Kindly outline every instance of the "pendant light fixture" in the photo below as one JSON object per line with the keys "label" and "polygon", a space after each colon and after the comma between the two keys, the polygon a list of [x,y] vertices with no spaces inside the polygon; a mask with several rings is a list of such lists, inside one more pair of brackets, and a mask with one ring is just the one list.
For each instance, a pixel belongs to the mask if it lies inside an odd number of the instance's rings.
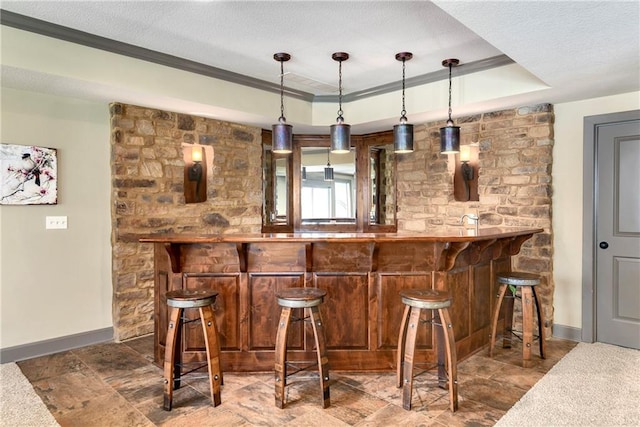
{"label": "pendant light fixture", "polygon": [[327,159],[327,165],[324,169],[324,181],[333,181],[334,179],[334,170],[331,166],[330,161],[330,150],[328,150]]}
{"label": "pendant light fixture", "polygon": [[343,52],[337,52],[332,54],[332,59],[339,62],[339,108],[338,112],[337,123],[331,126],[330,134],[331,144],[331,152],[336,153],[348,153],[350,149],[350,125],[344,123],[342,107],[342,62],[348,60],[350,54]]}
{"label": "pendant light fixture", "polygon": [[396,60],[402,61],[402,108],[400,120],[400,123],[394,126],[393,130],[394,136],[394,151],[397,153],[406,153],[413,152],[413,125],[407,123],[405,104],[405,62],[412,59],[412,53],[408,52],[401,52],[395,55]]}
{"label": "pendant light fixture", "polygon": [[447,59],[442,61],[442,65],[449,68],[449,99],[448,118],[446,127],[440,128],[440,135],[441,139],[440,150],[442,154],[458,153],[460,149],[460,126],[455,126],[451,116],[452,112],[451,105],[451,73],[452,67],[459,65],[459,59]]}
{"label": "pendant light fixture", "polygon": [[284,89],[283,80],[284,76],[283,63],[289,60],[292,57],[287,53],[276,53],[273,57],[275,60],[280,62],[280,106],[281,114],[279,118],[279,123],[272,126],[272,151],[275,153],[282,153],[286,154],[292,152],[293,140],[292,126],[286,123],[286,119],[284,115],[284,105],[283,101],[284,95]]}

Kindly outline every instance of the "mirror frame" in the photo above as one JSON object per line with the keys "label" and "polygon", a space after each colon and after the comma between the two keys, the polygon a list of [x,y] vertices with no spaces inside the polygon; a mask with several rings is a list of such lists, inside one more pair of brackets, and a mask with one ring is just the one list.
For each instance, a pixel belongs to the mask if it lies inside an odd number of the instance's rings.
{"label": "mirror frame", "polygon": [[[282,224],[268,224],[263,217],[262,228],[263,233],[321,232],[355,232],[378,233],[397,233],[397,220],[394,208],[394,217],[393,224],[371,224],[369,218],[371,193],[369,149],[373,146],[393,145],[393,131],[387,131],[364,135],[351,135],[351,145],[356,151],[356,215],[354,223],[327,224],[305,224],[301,217],[301,147],[315,147],[326,148],[330,147],[330,135],[293,135],[293,153],[285,155],[273,155],[277,157],[289,157],[288,170],[291,179],[287,182],[288,204],[287,222]],[[262,130],[263,155],[265,151],[264,146],[271,146],[271,130]],[[395,194],[393,199],[397,201],[397,182],[394,181],[393,190]],[[393,166],[393,173],[395,174],[397,159],[394,155]],[[265,195],[263,192],[263,216],[265,212],[264,207]],[[264,171],[264,158],[262,165]]]}

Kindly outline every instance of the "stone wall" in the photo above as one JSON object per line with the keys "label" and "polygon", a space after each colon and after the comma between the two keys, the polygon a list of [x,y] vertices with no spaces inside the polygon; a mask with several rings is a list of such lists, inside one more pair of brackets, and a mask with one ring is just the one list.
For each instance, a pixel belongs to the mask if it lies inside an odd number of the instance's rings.
{"label": "stone wall", "polygon": [[439,128],[445,125],[444,121],[415,126],[414,153],[398,157],[398,231],[427,232],[443,226],[459,226],[461,215],[474,211],[479,213],[481,227],[494,226],[506,227],[521,226],[541,228],[545,230],[526,242],[513,262],[513,269],[541,274],[542,282],[539,291],[542,298],[548,325],[552,325],[553,305],[552,261],[553,239],[551,218],[552,210],[551,200],[552,192],[551,174],[553,141],[553,106],[548,104],[479,114],[454,120],[461,128],[462,144],[479,143],[479,202],[456,202],[453,195],[453,169],[456,164],[456,156],[439,154]]}
{"label": "stone wall", "polygon": [[[112,172],[112,222],[113,320],[116,339],[121,340],[150,333],[153,329],[153,245],[138,243],[139,236],[147,234],[168,232],[185,233],[247,233],[260,232],[262,196],[261,147],[261,129],[194,116],[116,103],[110,106],[111,118]],[[185,204],[183,145],[196,143],[213,148],[213,159],[207,159],[207,202]]]}
{"label": "stone wall", "polygon": [[[113,319],[117,339],[121,340],[153,332],[153,261],[151,245],[138,243],[138,238],[145,234],[166,232],[189,233],[259,233],[261,226],[262,187],[260,129],[211,119],[122,104],[111,104],[112,179]],[[520,253],[514,260],[514,269],[541,273],[543,277],[541,291],[548,323],[552,324],[553,308],[551,202],[551,173],[553,138],[553,109],[550,104],[486,113],[455,120],[462,128],[463,144],[479,143],[479,202],[455,202],[453,195],[453,170],[457,159],[439,153],[439,129],[445,122],[415,125],[415,153],[398,156],[397,175],[398,231],[426,232],[444,226],[459,226],[460,215],[478,209],[481,225],[538,227],[546,230],[525,243]],[[196,143],[212,147],[215,156],[208,166],[206,202],[186,204],[183,193],[184,172],[183,145]]]}

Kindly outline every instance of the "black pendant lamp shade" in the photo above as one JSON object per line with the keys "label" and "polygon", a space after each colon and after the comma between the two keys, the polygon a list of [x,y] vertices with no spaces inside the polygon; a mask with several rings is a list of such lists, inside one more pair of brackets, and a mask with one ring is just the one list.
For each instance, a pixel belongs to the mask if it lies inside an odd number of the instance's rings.
{"label": "black pendant lamp shade", "polygon": [[337,52],[332,54],[332,58],[339,63],[339,108],[338,112],[337,123],[330,127],[331,152],[336,153],[348,153],[350,150],[350,125],[344,123],[342,107],[342,62],[348,60],[350,54],[343,52]]}
{"label": "black pendant lamp shade", "polygon": [[324,169],[324,181],[333,181],[334,179],[334,170],[331,166],[330,161],[330,150],[328,150],[328,160],[327,165]]}
{"label": "black pendant lamp shade", "polygon": [[292,57],[287,53],[277,53],[273,56],[275,60],[280,62],[280,98],[281,114],[279,118],[279,123],[272,125],[272,151],[275,153],[292,153],[293,137],[292,126],[286,123],[286,119],[284,116],[284,105],[283,101],[284,93],[283,77],[284,77],[283,63],[289,60]]}
{"label": "black pendant lamp shade", "polygon": [[458,153],[460,149],[460,126],[455,126],[451,116],[452,112],[451,107],[451,73],[452,67],[459,65],[459,59],[447,59],[442,62],[442,65],[449,68],[449,99],[448,118],[446,127],[440,128],[440,134],[441,140],[440,149],[442,154]]}
{"label": "black pendant lamp shade", "polygon": [[396,60],[401,61],[403,65],[402,86],[402,108],[400,120],[400,123],[394,126],[393,130],[394,136],[394,151],[397,153],[406,153],[413,152],[413,125],[407,123],[405,104],[405,62],[412,58],[412,53],[408,52],[402,52],[395,55]]}

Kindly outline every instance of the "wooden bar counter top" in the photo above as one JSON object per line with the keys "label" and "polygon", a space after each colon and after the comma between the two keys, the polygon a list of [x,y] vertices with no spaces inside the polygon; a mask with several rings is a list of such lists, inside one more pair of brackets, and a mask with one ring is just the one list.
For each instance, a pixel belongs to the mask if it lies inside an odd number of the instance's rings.
{"label": "wooden bar counter top", "polygon": [[[324,322],[331,369],[350,371],[389,371],[395,369],[396,344],[403,308],[399,295],[401,288],[433,288],[448,291],[452,298],[451,314],[459,360],[488,344],[491,318],[496,292],[495,277],[497,273],[511,271],[511,257],[518,253],[523,243],[543,229],[519,228],[481,228],[477,230],[457,227],[426,234],[388,233],[301,233],[204,235],[164,234],[144,236],[139,242],[154,244],[155,300],[155,362],[162,363],[168,322],[165,293],[170,290],[204,288],[219,291],[215,308],[221,343],[223,371],[273,371],[275,339],[280,310],[274,293],[285,287],[317,287],[327,291],[327,296],[320,308]],[[290,332],[289,346],[292,359],[313,360],[313,335],[308,326],[295,325]],[[183,360],[188,361],[204,360],[205,355],[201,331],[186,324],[184,331]],[[424,328],[418,340],[419,357],[435,361],[432,330]]]}

